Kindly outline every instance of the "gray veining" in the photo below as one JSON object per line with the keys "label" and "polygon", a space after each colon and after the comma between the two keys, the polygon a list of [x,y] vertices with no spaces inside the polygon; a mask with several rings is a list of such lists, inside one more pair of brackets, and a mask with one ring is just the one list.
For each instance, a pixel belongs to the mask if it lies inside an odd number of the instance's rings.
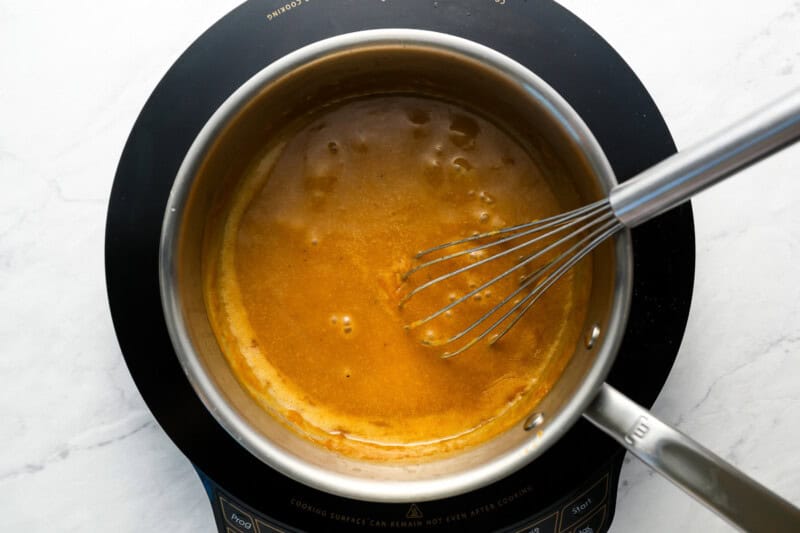
{"label": "gray veining", "polygon": [[[106,203],[119,156],[138,112],[167,68],[202,31],[239,3],[235,0],[212,2],[33,2],[10,0],[0,3],[0,348],[0,502],[0,531],[214,531],[211,512],[202,486],[187,461],[153,420],[126,370],[113,331],[105,294],[103,246]],[[686,335],[673,371],[653,410],[656,415],[674,424],[785,497],[800,505],[800,269],[800,147],[793,147],[696,199],[697,263],[695,294]],[[770,0],[733,4],[722,0],[660,2],[563,0],[563,4],[585,19],[629,62],[652,94],[681,148],[800,84],[800,1]],[[638,462],[628,459],[623,468],[614,532],[728,531],[727,525]]]}

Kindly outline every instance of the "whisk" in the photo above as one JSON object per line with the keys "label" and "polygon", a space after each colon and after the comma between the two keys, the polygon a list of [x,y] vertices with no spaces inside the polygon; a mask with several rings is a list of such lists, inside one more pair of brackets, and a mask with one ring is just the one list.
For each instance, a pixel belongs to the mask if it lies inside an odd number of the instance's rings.
{"label": "whisk", "polygon": [[[518,287],[467,327],[444,339],[427,339],[422,342],[432,346],[448,345],[472,334],[471,338],[457,349],[442,354],[443,359],[458,355],[491,335],[489,342],[493,344],[509,332],[551,286],[577,263],[603,242],[618,232],[638,225],[684,202],[697,193],[765,157],[800,139],[800,89],[786,96],[690,148],[679,152],[612,189],[607,198],[556,216],[483,233],[433,247],[416,254],[415,259],[425,261],[403,274],[403,281],[411,280],[415,273],[469,254],[473,256],[503,245],[502,251],[438,276],[412,289],[399,301],[401,307],[418,293],[487,263],[512,254],[520,257],[515,266],[477,286],[462,296],[427,316],[410,323],[407,327],[412,329],[427,323],[465,302],[501,280],[543,259],[544,265],[522,276]],[[424,260],[437,252],[446,252],[443,256]]]}

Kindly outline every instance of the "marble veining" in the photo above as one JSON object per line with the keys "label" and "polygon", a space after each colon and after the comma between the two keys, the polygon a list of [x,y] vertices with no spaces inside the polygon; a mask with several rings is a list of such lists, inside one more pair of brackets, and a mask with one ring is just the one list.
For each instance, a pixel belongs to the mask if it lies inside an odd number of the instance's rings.
{"label": "marble veining", "polygon": [[[215,531],[203,488],[189,464],[152,418],[128,374],[115,339],[105,294],[103,244],[106,205],[117,161],[138,112],[167,68],[202,31],[239,3],[235,0],[211,2],[100,2],[96,0],[48,3],[8,0],[0,4],[0,266],[0,490],[1,531]],[[800,283],[796,282],[800,255],[800,147],[793,147],[696,198],[697,274],[689,323],[675,367],[653,411],[796,504],[800,504],[800,335]],[[664,2],[565,0],[561,2],[589,23],[632,65],[662,111],[679,147],[684,147],[800,84],[800,1],[774,0],[733,4],[721,0]],[[635,459],[627,457],[623,469],[614,532],[729,531],[729,526]]]}

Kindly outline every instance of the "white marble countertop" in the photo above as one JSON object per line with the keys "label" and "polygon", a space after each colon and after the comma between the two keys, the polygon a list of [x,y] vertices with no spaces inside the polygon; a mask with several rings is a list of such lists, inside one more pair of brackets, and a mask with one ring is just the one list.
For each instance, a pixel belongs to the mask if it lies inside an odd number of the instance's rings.
{"label": "white marble countertop", "polygon": [[[210,25],[239,1],[39,2],[4,0],[0,9],[0,335],[0,531],[214,531],[211,510],[202,487],[189,463],[154,421],[129,376],[113,332],[104,286],[103,244],[106,207],[116,165],[133,122],[154,86],[179,54]],[[695,199],[697,266],[694,298],[686,334],[675,367],[653,411],[796,504],[800,504],[800,273],[800,149],[797,145]],[[659,106],[680,148],[800,84],[800,1],[786,0],[732,3],[725,0],[646,2],[635,0],[566,0],[562,2],[602,34],[634,68]],[[613,532],[727,531],[729,526],[633,458],[625,463]]]}

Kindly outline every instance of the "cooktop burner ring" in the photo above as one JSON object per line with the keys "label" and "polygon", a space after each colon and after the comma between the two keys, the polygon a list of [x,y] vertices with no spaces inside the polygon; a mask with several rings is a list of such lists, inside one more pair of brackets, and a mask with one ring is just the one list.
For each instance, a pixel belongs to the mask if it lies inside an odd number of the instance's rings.
{"label": "cooktop burner ring", "polygon": [[[177,169],[200,128],[226,97],[254,73],[291,50],[332,35],[379,27],[408,27],[446,32],[490,46],[522,63],[551,84],[575,108],[596,135],[620,182],[676,151],[662,116],[633,72],[605,41],[576,17],[550,0],[438,0],[369,1],[341,0],[307,0],[287,2],[249,0],[212,26],[179,58],[157,86],[134,125],[120,161],[111,195],[106,230],[106,272],[110,307],[120,345],[134,381],[160,425],[199,470],[214,503],[221,530],[241,530],[223,515],[238,505],[242,516],[259,512],[278,530],[310,529],[385,530],[414,528],[418,520],[424,529],[463,530],[462,514],[468,515],[470,526],[481,530],[519,528],[541,519],[540,532],[568,530],[581,522],[568,522],[565,505],[605,479],[604,505],[592,507],[580,520],[602,517],[594,531],[608,527],[614,510],[614,491],[623,449],[582,420],[554,447],[523,470],[495,484],[459,497],[417,504],[376,504],[349,500],[316,491],[276,473],[237,444],[207,412],[186,379],[173,352],[161,311],[157,270],[158,243],[164,206]],[[635,284],[630,320],[609,382],[642,405],[650,406],[663,386],[678,350],[688,316],[694,273],[694,237],[691,207],[687,204],[633,231]]]}

